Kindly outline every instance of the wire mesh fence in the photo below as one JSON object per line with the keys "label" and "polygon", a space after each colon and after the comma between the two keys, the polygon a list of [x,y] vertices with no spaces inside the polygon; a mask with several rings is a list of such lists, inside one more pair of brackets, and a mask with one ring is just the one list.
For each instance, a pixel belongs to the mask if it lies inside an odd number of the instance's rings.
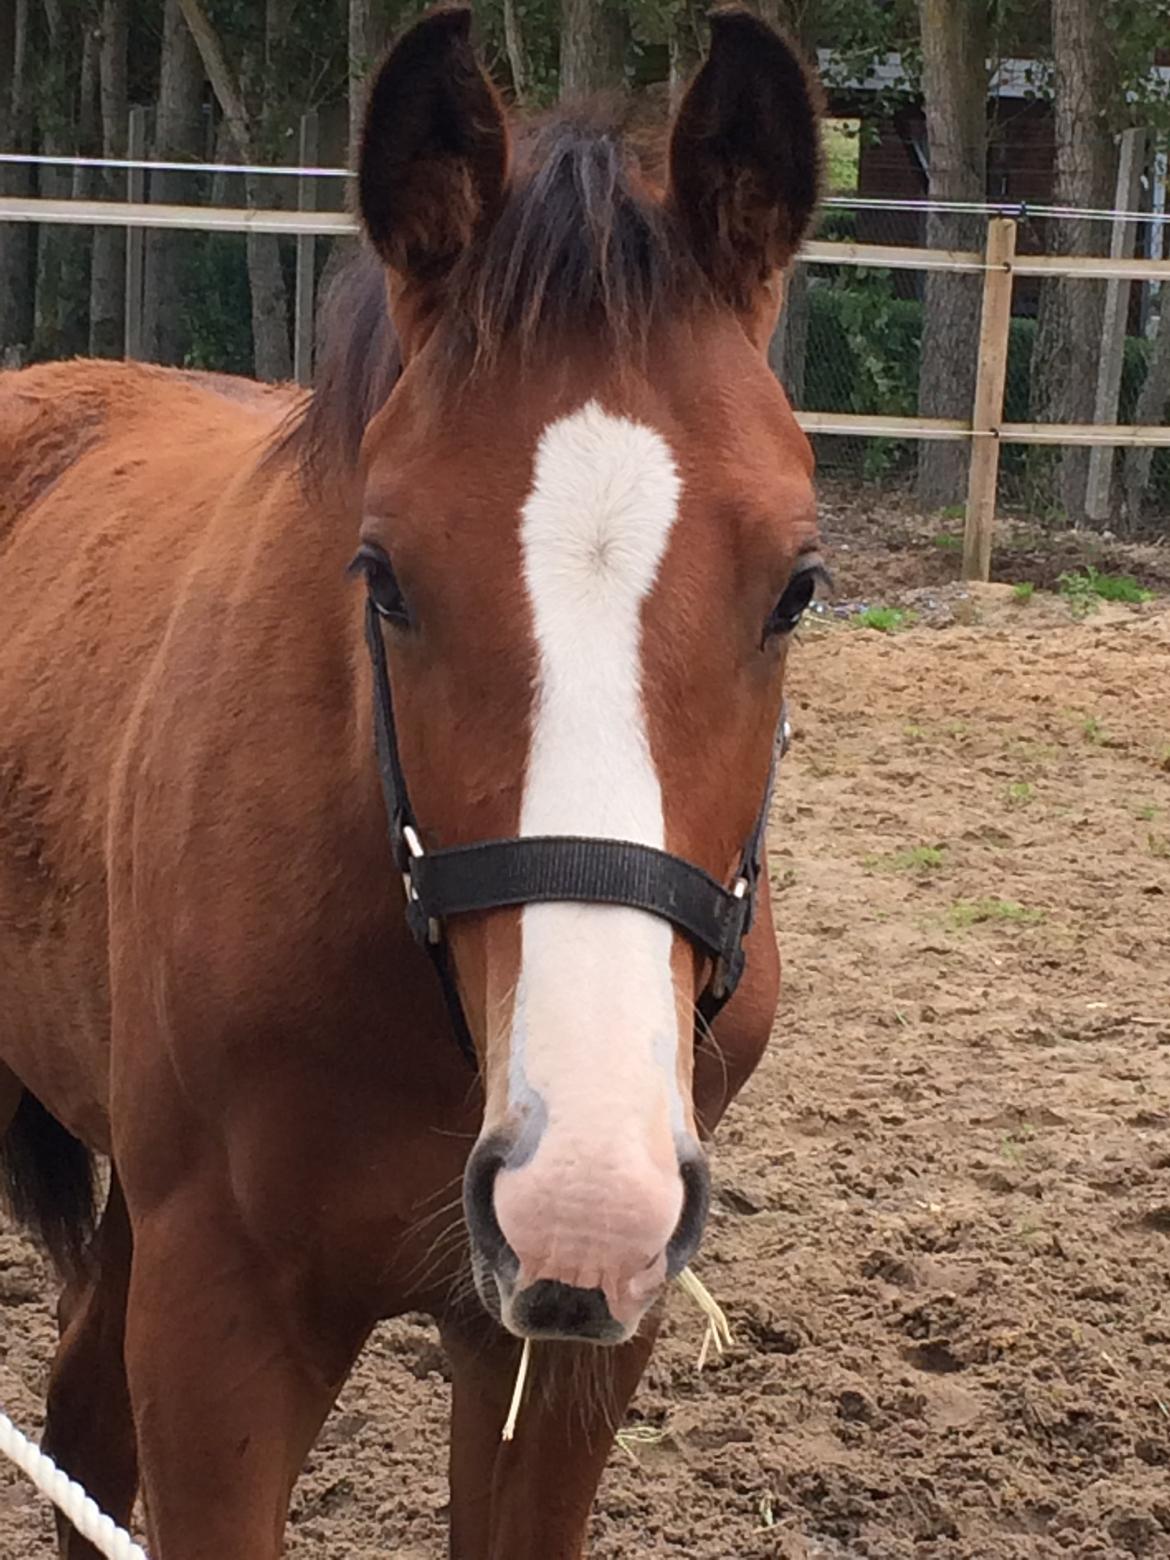
{"label": "wire mesh fence", "polygon": [[[951,273],[905,267],[844,265],[817,258],[800,263],[790,285],[787,312],[773,349],[773,364],[800,411],[838,415],[971,418],[978,358],[982,277],[978,271]],[[1005,423],[1170,425],[1170,287],[1157,281],[1016,275],[1013,282],[1003,413]],[[1026,509],[1041,519],[1087,518],[1132,532],[1170,533],[1170,450],[1141,447],[1098,453],[1047,434],[1042,445],[1006,444],[1001,454],[1000,501]],[[918,438],[819,434],[814,437],[821,470],[862,480],[916,487],[931,508],[960,506],[968,449]],[[1018,256],[1109,255],[1111,246],[1160,259],[1165,235],[1147,216],[1131,223],[1126,244],[1116,245],[1117,218],[1038,214],[1016,211]],[[931,213],[922,207],[839,203],[823,211],[817,240],[915,248],[928,244]],[[964,214],[962,248],[984,252],[990,213]],[[1097,504],[1086,503],[1091,467],[1100,494]]]}

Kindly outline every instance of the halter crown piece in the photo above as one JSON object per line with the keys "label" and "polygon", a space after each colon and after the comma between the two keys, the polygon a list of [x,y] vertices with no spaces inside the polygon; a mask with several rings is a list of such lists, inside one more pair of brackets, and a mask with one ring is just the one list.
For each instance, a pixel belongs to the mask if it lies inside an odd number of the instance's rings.
{"label": "halter crown piece", "polygon": [[712,973],[696,1003],[696,1028],[712,1022],[734,993],[746,965],[745,940],[753,921],[766,823],[777,763],[789,747],[790,729],[784,706],[762,803],[730,887],[723,886],[700,867],[676,855],[638,843],[606,838],[563,836],[526,836],[431,850],[424,849],[407,790],[399,752],[386,651],[377,608],[371,596],[366,604],[366,637],[372,665],[376,751],[394,858],[405,882],[407,924],[436,971],[458,1046],[473,1068],[479,1067],[443,929],[450,916],[532,903],[569,901],[627,906],[657,915],[679,929],[712,963]]}

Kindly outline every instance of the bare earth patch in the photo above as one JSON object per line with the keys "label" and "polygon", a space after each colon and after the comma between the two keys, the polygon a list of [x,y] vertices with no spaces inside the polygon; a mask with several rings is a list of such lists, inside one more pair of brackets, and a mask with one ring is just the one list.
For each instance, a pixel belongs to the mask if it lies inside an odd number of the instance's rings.
{"label": "bare earth patch", "polygon": [[[737,1347],[696,1375],[702,1320],[678,1295],[631,1422],[651,1429],[614,1453],[597,1507],[592,1554],[600,1560],[679,1556],[716,1560],[1170,1556],[1170,613],[1163,602],[1073,620],[1060,602],[1013,603],[992,591],[963,622],[880,635],[831,619],[810,626],[791,656],[797,738],[774,807],[771,868],[787,978],[771,1054],[719,1134],[715,1214],[697,1269],[730,1314]],[[296,1496],[289,1553],[297,1560],[438,1560],[445,1552],[446,1380],[431,1329],[410,1319],[379,1330],[323,1434]],[[18,1235],[0,1233],[0,1404],[36,1431],[52,1342],[50,1294],[39,1258]],[[0,1560],[35,1560],[52,1555],[50,1515],[13,1472],[0,1469]],[[938,584],[911,570],[900,586]]]}

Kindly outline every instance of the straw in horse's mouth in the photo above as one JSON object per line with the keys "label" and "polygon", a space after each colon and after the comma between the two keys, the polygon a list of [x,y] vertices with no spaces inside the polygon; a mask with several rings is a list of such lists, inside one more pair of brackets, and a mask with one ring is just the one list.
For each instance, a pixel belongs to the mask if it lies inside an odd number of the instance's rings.
{"label": "straw in horse's mouth", "polygon": [[[696,1368],[702,1371],[712,1345],[719,1356],[734,1341],[726,1314],[699,1278],[687,1267],[678,1274],[677,1282],[690,1299],[702,1310],[708,1320]],[[514,1437],[530,1363],[532,1343],[530,1338],[524,1338],[509,1410],[501,1434],[502,1441],[511,1441]]]}

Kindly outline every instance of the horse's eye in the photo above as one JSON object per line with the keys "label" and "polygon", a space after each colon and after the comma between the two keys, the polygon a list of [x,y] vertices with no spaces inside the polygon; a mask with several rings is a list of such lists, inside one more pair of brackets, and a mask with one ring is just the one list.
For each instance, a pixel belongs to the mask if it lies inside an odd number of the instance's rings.
{"label": "horse's eye", "polygon": [[806,568],[793,575],[769,617],[765,630],[765,639],[788,633],[795,629],[814,595],[819,575],[817,568]]}
{"label": "horse's eye", "polygon": [[365,578],[370,598],[379,615],[401,626],[410,627],[411,621],[408,606],[389,559],[379,548],[367,543],[362,545],[351,566],[352,570],[361,572]]}

